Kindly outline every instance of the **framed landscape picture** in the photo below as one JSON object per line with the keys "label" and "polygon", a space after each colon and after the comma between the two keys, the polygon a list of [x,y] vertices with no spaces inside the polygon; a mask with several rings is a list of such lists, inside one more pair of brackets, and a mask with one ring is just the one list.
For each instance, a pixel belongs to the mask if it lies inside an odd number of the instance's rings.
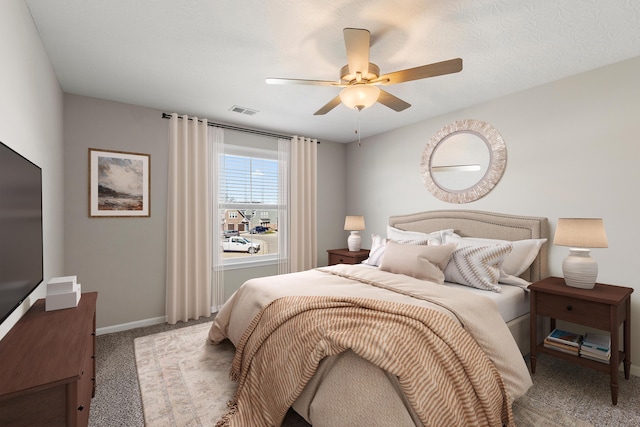
{"label": "framed landscape picture", "polygon": [[102,150],[89,148],[89,217],[150,217],[150,155],[146,154]]}

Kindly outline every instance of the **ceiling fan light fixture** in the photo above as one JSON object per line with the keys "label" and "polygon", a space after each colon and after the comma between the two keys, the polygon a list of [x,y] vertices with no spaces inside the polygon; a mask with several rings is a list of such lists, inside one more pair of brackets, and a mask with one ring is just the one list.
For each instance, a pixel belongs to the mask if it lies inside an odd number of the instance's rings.
{"label": "ceiling fan light fixture", "polygon": [[376,103],[380,94],[380,90],[376,85],[362,84],[356,84],[344,88],[339,95],[340,99],[344,105],[351,109],[356,108],[362,110],[371,106]]}

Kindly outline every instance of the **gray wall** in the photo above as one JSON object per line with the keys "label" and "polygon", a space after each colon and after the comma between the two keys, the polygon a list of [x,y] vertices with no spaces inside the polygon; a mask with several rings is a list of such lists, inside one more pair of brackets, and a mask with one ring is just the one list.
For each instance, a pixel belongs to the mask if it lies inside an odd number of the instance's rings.
{"label": "gray wall", "polygon": [[[99,291],[97,322],[104,332],[163,321],[165,314],[166,201],[168,141],[168,120],[160,118],[162,111],[67,93],[64,98],[65,218],[65,274],[76,274],[85,291]],[[151,155],[151,218],[89,218],[88,213],[88,148],[136,152]],[[344,220],[346,196],[345,175],[346,145],[323,141],[318,147],[319,182],[318,191],[319,238],[318,265],[327,265],[326,249],[344,246],[345,234],[341,227]],[[276,266],[269,266],[225,271],[225,293],[227,297],[248,278],[277,274]],[[225,131],[226,143],[256,144],[273,143],[271,139],[239,132]]]}
{"label": "gray wall", "polygon": [[[632,296],[632,331],[636,338],[640,329],[640,287],[635,262],[635,243],[640,241],[640,228],[637,223],[640,210],[640,83],[640,56],[636,58],[439,117],[365,140],[360,148],[355,143],[349,144],[347,155],[348,209],[360,210],[366,217],[367,229],[363,234],[363,246],[369,247],[371,233],[384,234],[389,215],[440,209],[473,209],[548,217],[553,231],[558,217],[603,217],[610,248],[593,250],[592,255],[599,263],[598,281],[632,287],[637,291]],[[463,119],[478,119],[492,124],[501,134],[506,142],[508,158],[505,174],[494,190],[480,200],[464,205],[448,204],[433,197],[422,183],[419,166],[423,150],[431,137],[442,127],[454,121]],[[561,264],[569,248],[550,246],[550,273],[562,277]],[[640,340],[634,339],[632,346],[633,362],[637,367],[640,362]]]}
{"label": "gray wall", "polygon": [[[64,94],[65,222],[65,275],[78,275],[84,291],[98,291],[97,321],[98,327],[127,323],[164,316],[165,308],[166,199],[168,148],[168,120],[162,119],[160,111],[93,98]],[[150,188],[151,216],[147,218],[91,218],[88,214],[88,152],[89,148],[150,154]]]}
{"label": "gray wall", "polygon": [[[52,277],[61,275],[63,263],[63,185],[62,176],[63,166],[62,143],[62,92],[24,1],[20,0],[3,0],[0,4],[0,56],[2,64],[0,69],[0,141],[7,145],[42,168],[43,182],[44,284]],[[30,296],[0,327],[1,339],[35,301],[45,296],[45,285],[40,285]]]}

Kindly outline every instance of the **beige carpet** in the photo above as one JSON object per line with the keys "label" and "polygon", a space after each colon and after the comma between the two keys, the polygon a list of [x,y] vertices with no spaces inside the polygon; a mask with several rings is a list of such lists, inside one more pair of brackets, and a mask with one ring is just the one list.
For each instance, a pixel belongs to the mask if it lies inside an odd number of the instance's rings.
{"label": "beige carpet", "polygon": [[[181,427],[185,426],[202,427],[214,426],[218,420],[226,411],[226,403],[232,397],[235,390],[235,383],[229,380],[229,370],[234,353],[232,344],[210,345],[205,340],[211,323],[204,323],[194,326],[138,338],[134,341],[136,362],[141,393],[145,423],[146,427]],[[522,427],[558,426],[563,427],[590,427],[589,423],[582,421],[527,396],[525,396],[514,403],[514,410],[517,426]],[[309,425],[300,417],[291,410],[282,426],[288,427]]]}

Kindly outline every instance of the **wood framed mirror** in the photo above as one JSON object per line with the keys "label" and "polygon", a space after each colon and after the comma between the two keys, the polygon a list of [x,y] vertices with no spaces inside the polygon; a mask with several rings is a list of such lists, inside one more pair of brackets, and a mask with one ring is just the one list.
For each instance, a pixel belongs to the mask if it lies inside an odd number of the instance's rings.
{"label": "wood framed mirror", "polygon": [[423,183],[432,194],[439,199],[451,203],[466,203],[479,199],[491,191],[502,177],[506,166],[507,155],[506,146],[502,137],[494,127],[487,123],[477,120],[462,120],[451,123],[439,130],[428,142],[423,153],[420,166]]}

